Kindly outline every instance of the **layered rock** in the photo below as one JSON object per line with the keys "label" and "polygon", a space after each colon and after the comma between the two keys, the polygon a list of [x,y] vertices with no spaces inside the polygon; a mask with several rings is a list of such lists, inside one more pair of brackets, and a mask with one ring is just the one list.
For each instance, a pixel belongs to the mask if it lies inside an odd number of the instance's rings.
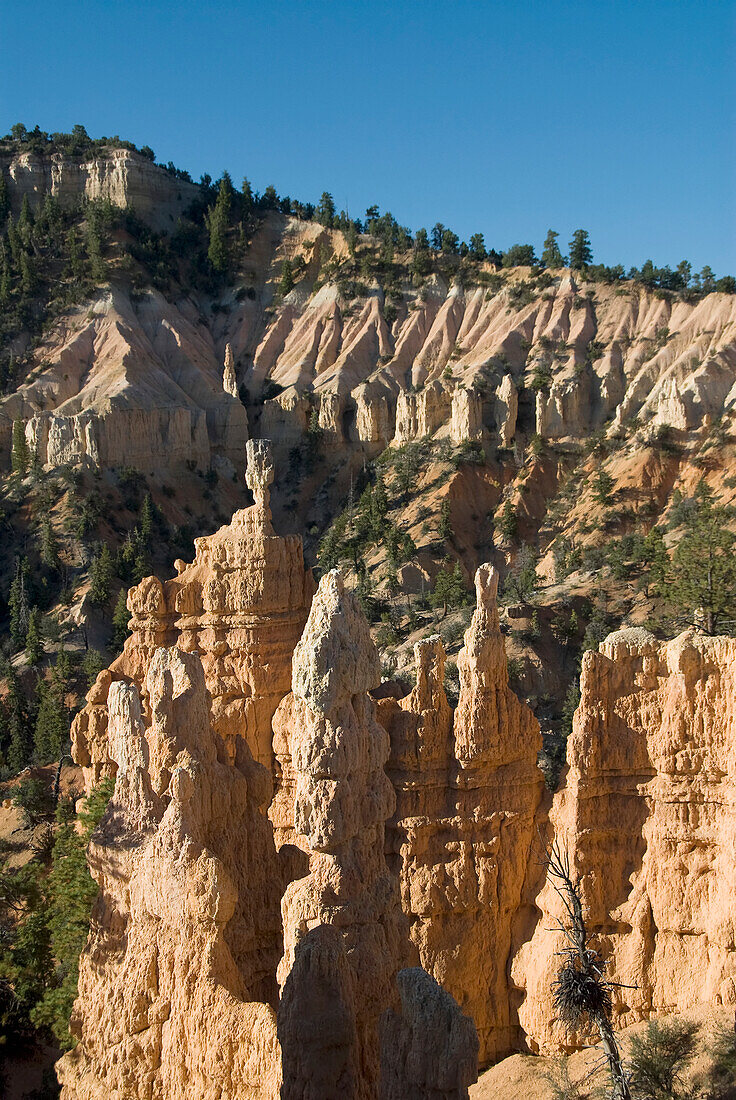
{"label": "layered rock", "polygon": [[[278,909],[288,862],[277,854],[265,807],[271,788],[269,772],[254,761],[242,738],[231,761],[214,726],[201,658],[176,646],[157,648],[147,666],[145,713],[135,684],[113,681],[107,691],[107,738],[116,769],[115,791],[90,845],[89,861],[100,890],[80,968],[79,991],[71,1027],[78,1044],[58,1065],[63,1100],[250,1100],[354,1098],[358,1100],[465,1100],[478,1071],[475,1025],[424,970],[398,970],[407,951],[398,886],[383,857],[384,823],[396,801],[384,767],[390,747],[367,690],[380,680],[378,657],[360,607],[336,571],[323,578],[295,655],[291,695],[281,704],[291,721],[289,738],[296,777],[293,828],[305,840],[310,873],[288,884]],[[269,478],[251,476],[258,506],[263,507]]]}
{"label": "layered rock", "polygon": [[231,522],[213,535],[196,539],[193,563],[176,562],[178,575],[165,583],[149,577],[128,592],[128,607],[132,614],[131,633],[119,658],[99,678],[89,694],[87,706],[75,719],[72,734],[75,758],[83,766],[88,789],[104,774],[114,773],[115,765],[108,748],[105,703],[110,680],[123,679],[136,684],[146,705],[145,683],[149,662],[158,646],[176,644],[201,656],[212,704],[212,721],[230,761],[235,759],[239,740],[246,742],[254,758],[271,770],[271,719],[278,704],[291,687],[291,655],[305,623],[313,589],[311,573],[304,568],[301,539],[297,536],[278,537],[273,532],[268,492],[274,472],[268,440],[248,440],[247,482],[254,494],[255,504],[234,514]]}
{"label": "layered rock", "polygon": [[117,770],[114,794],[89,846],[89,864],[101,891],[93,911],[88,942],[80,960],[79,993],[70,1027],[78,1045],[57,1066],[65,1100],[272,1100],[279,1093],[280,1069],[275,1010],[275,970],[281,947],[278,912],[280,890],[274,848],[263,808],[270,787],[266,775],[243,748],[233,765],[223,759],[222,742],[212,728],[201,660],[174,647],[157,650],[146,677],[149,718],[143,718],[136,686],[116,681],[108,689],[109,734]]}
{"label": "layered rock", "polygon": [[[562,789],[555,795],[550,817],[552,839],[568,854],[581,887],[589,930],[598,933],[603,954],[612,958],[611,977],[623,985],[615,994],[614,1019],[620,1027],[657,1012],[682,1011],[701,1003],[736,1006],[736,862],[734,794],[736,767],[736,640],[729,638],[708,638],[691,631],[668,643],[660,643],[642,628],[616,632],[583,659],[580,702],[567,750],[568,771]],[[533,1046],[550,1050],[576,1042],[556,1022],[550,987],[558,964],[556,919],[565,919],[558,896],[548,882],[535,900],[541,914],[532,938],[518,951],[510,974],[522,1000],[518,1017]]]}
{"label": "layered rock", "polygon": [[[461,1014],[456,1003],[423,972],[399,974],[400,999],[395,979],[405,952],[398,884],[384,861],[384,823],[395,807],[395,794],[383,768],[389,754],[388,734],[375,719],[375,705],[366,691],[380,682],[380,665],[365,617],[337,570],[323,577],[294,657],[293,692],[283,703],[274,725],[287,725],[294,780],[294,826],[309,852],[309,875],[289,885],[282,901],[285,953],[279,968],[282,997],[279,1013],[279,1036],[283,1054],[283,1098],[325,1100],[345,1096],[358,1098],[462,1097],[475,1077],[477,1045],[473,1023]],[[329,1006],[329,1019],[324,1021],[324,1005]]]}
{"label": "layered rock", "polygon": [[22,420],[29,445],[45,466],[86,465],[101,469],[130,466],[151,474],[192,463],[206,471],[216,458],[237,464],[248,436],[247,414],[237,395],[223,389],[221,355],[212,334],[206,330],[187,303],[171,304],[157,291],[150,291],[137,301],[117,286],[101,292],[95,304],[69,316],[38,355],[37,368],[32,377],[0,402],[0,462],[9,469],[13,420]]}
{"label": "layered rock", "polygon": [[458,660],[462,688],[454,717],[443,692],[445,654],[439,638],[431,638],[416,646],[417,684],[411,694],[398,703],[390,699],[380,703],[380,717],[390,731],[392,750],[389,772],[397,794],[397,810],[388,827],[387,843],[391,864],[400,874],[403,907],[410,919],[410,932],[424,968],[456,998],[478,1027],[481,1063],[514,1048],[518,1039],[518,1024],[507,978],[507,968],[516,939],[543,781],[536,763],[541,741],[537,720],[509,689],[505,652],[496,605],[497,574],[491,566],[482,566],[476,574],[477,607]]}
{"label": "layered rock", "polygon": [[79,157],[63,153],[39,154],[30,152],[0,156],[0,170],[6,177],[13,213],[20,211],[24,197],[28,197],[32,209],[38,206],[45,195],[50,194],[64,207],[75,208],[83,200],[107,199],[115,205],[135,210],[136,214],[159,231],[173,231],[178,219],[200,195],[199,185],[179,179],[137,152],[112,147],[93,157]]}

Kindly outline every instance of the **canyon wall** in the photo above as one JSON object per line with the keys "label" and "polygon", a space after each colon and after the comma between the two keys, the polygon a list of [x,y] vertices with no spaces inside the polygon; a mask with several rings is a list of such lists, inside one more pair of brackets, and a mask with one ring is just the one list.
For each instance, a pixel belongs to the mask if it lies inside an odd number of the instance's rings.
{"label": "canyon wall", "polygon": [[[604,956],[611,956],[611,979],[623,985],[614,994],[614,1019],[620,1027],[655,1013],[677,1012],[702,1004],[736,1006],[736,639],[704,637],[692,630],[665,644],[641,628],[612,633],[597,651],[585,654],[581,678],[581,697],[567,751],[567,771],[551,808],[549,838],[568,854],[581,888],[589,929],[597,933]],[[520,995],[519,1022],[534,1048],[555,1049],[574,1043],[556,1021],[550,993],[560,941],[555,922],[565,917],[560,899],[547,882],[534,900],[539,913],[534,933],[515,956],[510,976]]]}
{"label": "canyon wall", "polygon": [[454,716],[443,691],[445,654],[438,636],[417,644],[417,686],[404,700],[382,700],[378,714],[390,732],[392,750],[388,771],[397,794],[397,809],[388,827],[387,847],[402,884],[402,901],[422,964],[458,1001],[477,1023],[483,1064],[515,1047],[519,1035],[506,977],[535,835],[535,818],[544,784],[536,761],[542,742],[536,719],[509,688],[504,641],[499,625],[496,601],[498,574],[491,566],[481,566],[476,575],[477,606],[458,659],[461,692]]}
{"label": "canyon wall", "polygon": [[[392,1096],[422,1096],[429,1080],[415,1080],[420,1030],[434,1031],[436,1050],[452,1036],[456,1074],[437,1095],[464,1096],[475,1043],[462,1020],[473,1018],[482,1064],[524,1045],[536,1050],[570,1049],[585,1037],[566,1034],[556,1020],[551,995],[564,912],[540,862],[542,839],[569,851],[590,926],[612,964],[617,1025],[701,1004],[736,1005],[735,713],[736,641],[689,632],[666,644],[641,629],[617,632],[583,658],[581,693],[560,791],[543,799],[539,724],[510,689],[496,602],[498,574],[487,564],[476,572],[476,608],[459,656],[460,694],[454,713],[444,693],[444,646],[437,635],[417,643],[417,685],[404,698],[371,698],[380,681],[378,658],[360,607],[338,572],[326,574],[315,597],[298,538],[274,535],[268,499],[274,469],[268,444],[251,439],[247,478],[256,502],[213,536],[197,540],[195,561],[164,585],[151,577],[129,593],[134,627],[121,658],[100,676],[73,728],[74,753],[90,789],[105,773],[118,775],[112,808],[90,850],[92,868],[102,885],[102,928],[108,879],[111,899],[136,875],[131,851],[154,845],[174,792],[174,756],[165,726],[201,690],[185,687],[180,704],[166,700],[178,675],[166,671],[172,662],[206,691],[205,715],[194,722],[218,777],[231,769],[246,777],[238,818],[261,918],[250,918],[241,1002],[272,1006],[290,1095],[325,1095],[324,1074],[368,1097],[380,1076]],[[307,1022],[326,1011],[338,1038],[328,1051]],[[104,978],[104,967],[85,976],[96,996],[112,996],[122,977]],[[105,955],[105,937],[95,924],[83,971]],[[220,857],[215,824],[207,819],[205,847]],[[138,803],[123,809],[134,770]],[[258,1031],[271,1050],[273,1018]],[[82,997],[77,1030],[90,1026]],[[132,845],[128,818],[142,834]],[[269,1055],[247,1054],[250,1068]],[[157,914],[146,901],[140,921]],[[89,1064],[99,1057],[90,1038]]]}
{"label": "canyon wall", "polygon": [[[204,468],[223,457],[234,463],[248,433],[272,439],[283,460],[303,438],[313,413],[334,452],[376,455],[386,447],[436,437],[457,445],[474,441],[505,449],[535,436],[562,446],[586,441],[594,430],[623,435],[638,428],[649,438],[665,428],[697,432],[736,410],[736,296],[717,292],[692,301],[666,297],[636,284],[583,283],[581,273],[510,270],[499,284],[462,286],[433,274],[418,289],[408,277],[389,298],[377,283],[345,282],[349,254],[343,233],[270,212],[253,234],[238,281],[212,300],[197,290],[170,301],[158,292],[132,293],[123,277],[59,321],[37,347],[27,381],[0,403],[0,460],[9,463],[13,419],[23,420],[30,441],[48,466],[86,462],[99,469],[130,463],[143,470],[166,469],[189,459]],[[282,298],[277,287],[285,259],[301,274],[294,288]],[[319,256],[327,256],[336,271],[322,275]],[[146,162],[170,186],[178,181]]]}
{"label": "canyon wall", "polygon": [[[256,501],[213,538],[198,540],[197,558],[166,588],[152,578],[132,591],[131,606],[140,614],[122,659],[99,677],[73,733],[75,758],[83,765],[88,788],[104,774],[115,774],[115,792],[89,848],[90,867],[101,888],[80,970],[73,1028],[78,1044],[58,1065],[64,1100],[194,1100],[240,1096],[260,1100],[282,1097],[463,1100],[477,1074],[478,1042],[474,1023],[428,973],[416,966],[401,907],[399,884],[384,856],[384,823],[395,807],[395,794],[384,769],[389,752],[388,732],[377,722],[369,690],[380,682],[378,655],[359,604],[337,571],[322,578],[302,635],[283,651],[268,651],[269,641],[304,623],[311,584],[301,562],[301,546],[273,535],[267,498],[273,470],[266,443],[250,440],[247,479]],[[289,833],[301,842],[277,847],[266,810],[273,790],[271,759],[260,738],[280,697],[293,756],[294,794]],[[242,707],[234,711],[220,688],[237,674]]]}
{"label": "canyon wall", "polygon": [[63,207],[74,208],[83,200],[108,200],[117,206],[130,209],[158,231],[174,230],[178,217],[182,216],[201,192],[198,185],[175,177],[149,159],[132,150],[112,147],[92,157],[81,157],[59,152],[47,154],[25,152],[13,155],[0,153],[0,171],[6,178],[13,213],[17,215],[27,195],[32,210],[38,207],[46,194],[53,196]]}

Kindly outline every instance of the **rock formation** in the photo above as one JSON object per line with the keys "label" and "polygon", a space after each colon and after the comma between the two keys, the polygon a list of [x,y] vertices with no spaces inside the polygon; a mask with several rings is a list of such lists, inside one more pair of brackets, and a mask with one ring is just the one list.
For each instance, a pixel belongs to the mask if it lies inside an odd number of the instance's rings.
{"label": "rock formation", "polygon": [[225,392],[238,399],[238,391],[233,352],[229,342],[225,349],[225,355],[223,371],[223,388]]}
{"label": "rock formation", "polygon": [[215,462],[228,464],[231,472],[240,461],[248,432],[247,414],[239,399],[223,389],[221,365],[215,339],[186,304],[171,305],[159,291],[150,290],[137,300],[117,286],[104,289],[93,305],[68,316],[39,355],[38,369],[30,378],[0,402],[0,462],[9,469],[13,420],[23,420],[28,443],[45,466],[84,465],[99,469],[128,466],[159,476],[161,470],[184,469],[187,462],[205,471]]}
{"label": "rock formation", "polygon": [[497,572],[485,565],[476,572],[477,608],[458,661],[461,679],[460,697],[454,719],[443,689],[445,655],[438,636],[417,644],[417,685],[406,699],[381,701],[379,715],[390,731],[392,750],[389,773],[397,793],[397,810],[388,828],[387,847],[401,880],[403,909],[410,917],[411,936],[424,968],[444,986],[477,1023],[482,1064],[514,1047],[518,1038],[515,1008],[509,995],[507,973],[534,836],[535,814],[541,797],[542,781],[536,762],[541,743],[538,723],[509,689],[504,645],[496,607]]}
{"label": "rock formation", "polygon": [[114,794],[89,847],[89,864],[101,891],[93,912],[89,941],[80,961],[79,994],[71,1026],[78,1045],[57,1066],[65,1100],[273,1100],[279,1092],[280,1070],[275,1011],[275,969],[280,950],[278,877],[273,874],[275,852],[263,809],[269,790],[268,777],[244,749],[233,764],[224,760],[221,741],[211,726],[203,670],[199,657],[174,647],[156,650],[145,681],[151,720],[143,720],[136,686],[116,681],[108,689],[109,735],[118,768]]}
{"label": "rock formation", "polygon": [[[550,812],[551,837],[568,853],[581,886],[590,930],[598,932],[603,953],[612,957],[611,978],[624,984],[615,996],[615,1022],[621,1027],[657,1012],[683,1011],[697,1004],[736,1006],[736,852],[734,822],[736,639],[706,637],[690,631],[668,643],[660,643],[644,629],[628,629],[610,635],[597,651],[584,655],[581,679],[581,699],[568,745],[568,771]],[[550,995],[559,938],[554,921],[564,918],[557,894],[545,883],[535,902],[541,913],[533,935],[518,951],[510,974],[520,993],[519,1019],[534,1048],[550,1049],[575,1044],[556,1022]]]}
{"label": "rock formation", "polygon": [[[395,795],[384,768],[389,752],[388,734],[375,718],[375,706],[367,691],[381,681],[378,657],[365,617],[337,570],[323,577],[294,657],[293,693],[282,702],[280,720],[287,723],[294,776],[294,829],[305,839],[311,874],[289,885],[282,902],[285,953],[279,969],[282,997],[279,1019],[286,1099],[356,1097],[464,1096],[475,1077],[477,1045],[473,1023],[459,1012],[457,1004],[424,973],[400,972],[400,999],[395,980],[405,948],[398,884],[384,860],[384,823],[395,807]],[[325,1003],[330,1005],[329,1027],[319,1024]],[[428,1055],[433,1049],[447,1060]]]}
{"label": "rock formation", "polygon": [[384,861],[383,831],[396,800],[384,767],[390,745],[367,690],[380,680],[378,659],[365,618],[336,571],[323,578],[294,658],[293,692],[282,704],[292,719],[290,737],[296,778],[293,828],[304,838],[309,855],[309,874],[290,883],[281,901],[283,869],[264,810],[271,779],[240,738],[232,762],[212,722],[201,658],[176,646],[155,650],[146,673],[147,717],[142,713],[137,687],[117,680],[109,685],[107,737],[117,769],[114,794],[90,845],[90,865],[101,889],[81,967],[72,1029],[79,1044],[58,1064],[63,1100],[236,1100],[333,1100],[400,1100],[430,1096],[443,1100],[464,1100],[478,1072],[475,1025],[428,974],[399,968],[405,949],[398,883]]}
{"label": "rock formation", "polygon": [[120,207],[134,209],[137,215],[159,231],[172,231],[177,220],[200,194],[199,185],[177,178],[134,150],[112,147],[94,157],[80,157],[58,152],[49,155],[26,152],[11,156],[0,155],[0,170],[6,177],[13,212],[17,214],[21,209],[23,198],[27,196],[32,209],[36,208],[48,193],[64,207],[77,207],[81,200],[105,199]]}
{"label": "rock formation", "polygon": [[72,732],[75,759],[83,766],[88,790],[102,775],[115,772],[115,763],[109,752],[105,704],[111,680],[122,679],[135,683],[146,706],[146,677],[150,661],[157,647],[176,644],[185,651],[200,653],[212,702],[213,726],[222,740],[229,759],[235,760],[238,740],[245,739],[254,758],[271,770],[271,720],[276,707],[291,685],[291,655],[304,626],[313,590],[312,574],[304,568],[301,540],[298,536],[277,537],[273,531],[269,502],[269,487],[274,475],[268,440],[248,440],[246,481],[256,497],[254,506],[235,512],[231,522],[213,535],[196,539],[194,563],[177,562],[178,575],[163,584],[153,576],[128,591],[131,633],[119,658],[99,677],[88,697],[87,707],[76,717]]}
{"label": "rock formation", "polygon": [[[358,296],[345,297],[343,283],[319,283],[315,255],[325,250],[342,262],[349,255],[343,233],[272,212],[255,231],[247,256],[248,290],[233,286],[217,298],[216,309],[196,295],[174,303],[151,290],[136,302],[119,286],[99,291],[97,299],[63,318],[37,349],[28,380],[0,403],[0,459],[9,464],[12,420],[23,419],[30,441],[48,467],[85,462],[102,469],[127,464],[158,471],[189,460],[206,469],[215,458],[233,462],[249,430],[239,391],[248,395],[252,432],[271,438],[285,455],[302,442],[312,409],[334,448],[374,454],[386,447],[433,437],[458,444],[477,439],[505,449],[536,434],[564,446],[604,427],[612,435],[644,424],[649,434],[666,425],[687,432],[709,427],[718,417],[736,415],[736,296],[714,292],[697,301],[667,300],[637,284],[578,286],[570,275],[555,273],[543,292],[531,292],[522,271],[508,272],[497,290],[451,284],[434,274],[418,291],[406,289],[396,316],[377,284],[362,286]],[[46,186],[47,177],[28,153],[15,164],[14,198]],[[109,163],[131,165],[168,186],[187,187],[141,157],[117,150]],[[284,300],[275,299],[280,265],[300,258],[304,277]],[[96,192],[143,207],[125,187],[100,182]]]}

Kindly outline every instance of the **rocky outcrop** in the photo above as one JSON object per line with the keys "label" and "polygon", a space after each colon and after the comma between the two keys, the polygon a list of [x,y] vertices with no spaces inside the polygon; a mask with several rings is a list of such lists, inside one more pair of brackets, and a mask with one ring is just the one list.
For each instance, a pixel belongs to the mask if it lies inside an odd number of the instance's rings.
{"label": "rocky outcrop", "polygon": [[[477,1045],[473,1023],[461,1014],[456,1003],[425,974],[399,973],[400,999],[395,979],[405,950],[398,884],[384,861],[384,823],[395,807],[395,795],[384,768],[389,752],[388,734],[375,718],[375,706],[367,691],[381,681],[378,657],[365,617],[337,570],[323,577],[294,657],[293,692],[283,703],[275,725],[286,722],[294,777],[294,826],[309,852],[310,875],[289,885],[282,902],[285,953],[279,968],[282,997],[279,1018],[286,1098],[394,1098],[415,1096],[462,1097],[476,1076]],[[316,1026],[326,1002],[330,1007],[329,1026]],[[443,1061],[431,1047],[434,1036],[442,1042]]]}
{"label": "rocky outcrop", "polygon": [[233,353],[231,345],[228,343],[225,348],[225,356],[223,370],[223,390],[233,397],[238,398],[238,387]]}
{"label": "rocky outcrop", "polygon": [[204,675],[199,658],[174,647],[156,650],[145,681],[150,718],[143,717],[136,687],[118,681],[109,686],[109,738],[117,767],[116,789],[89,847],[89,866],[100,888],[86,948],[80,960],[79,993],[71,1026],[78,1045],[57,1064],[64,1100],[271,1100],[279,1093],[280,1069],[275,1010],[275,971],[280,948],[278,908],[280,890],[272,841],[263,810],[269,787],[264,770],[252,762],[246,748],[232,764],[223,759],[221,741],[211,726]]}
{"label": "rocky outcrop", "polygon": [[91,158],[77,157],[60,152],[45,155],[28,152],[15,155],[0,155],[0,170],[6,177],[13,213],[20,212],[24,196],[28,197],[32,210],[39,205],[45,195],[50,194],[64,207],[75,207],[83,200],[105,199],[120,207],[131,209],[154,228],[163,232],[174,230],[177,221],[200,195],[199,185],[177,178],[139,153],[123,148],[111,148]]}
{"label": "rocky outcrop", "polygon": [[45,466],[87,465],[97,469],[130,466],[152,474],[193,463],[201,470],[208,470],[216,457],[238,464],[248,435],[247,414],[238,397],[223,389],[221,359],[213,338],[187,307],[170,305],[158,291],[151,291],[135,302],[120,288],[109,288],[91,308],[72,316],[45,350],[34,377],[0,402],[0,461],[9,469],[12,422],[23,420],[29,445]]}
{"label": "rocky outcrop", "polygon": [[[238,740],[233,761],[213,724],[201,658],[176,646],[156,649],[147,667],[145,712],[134,684],[112,681],[107,692],[107,737],[116,768],[115,790],[89,849],[90,867],[101,888],[80,968],[79,992],[71,1028],[78,1044],[58,1065],[63,1100],[272,1100],[288,1098],[390,1100],[431,1096],[439,1100],[467,1100],[469,1086],[477,1077],[477,1039],[474,1024],[426,972],[399,969],[407,950],[398,885],[385,862],[382,832],[396,800],[384,767],[390,747],[367,690],[380,680],[379,663],[366,620],[338,572],[323,577],[295,655],[291,694],[284,700],[295,778],[293,826],[308,851],[310,873],[283,886],[298,865],[277,855],[265,807],[271,788],[269,772],[252,758],[245,739]],[[256,462],[256,508],[264,507],[269,477]]]}
{"label": "rocky outcrop", "polygon": [[84,770],[87,788],[116,769],[108,747],[105,703],[110,681],[121,678],[136,684],[146,706],[146,679],[149,663],[157,647],[174,644],[201,656],[207,687],[212,700],[212,722],[229,759],[235,760],[240,739],[246,742],[254,758],[271,770],[271,718],[291,684],[291,657],[306,620],[313,589],[311,573],[304,568],[301,540],[298,536],[277,537],[273,531],[268,493],[274,472],[268,440],[248,440],[246,480],[255,497],[254,506],[236,512],[230,522],[213,535],[195,540],[196,554],[193,563],[176,562],[178,575],[164,584],[151,577],[129,591],[127,604],[132,614],[131,633],[120,656],[91,689],[86,708],[75,718],[72,731],[73,752]]}
{"label": "rocky outcrop", "polygon": [[477,1024],[482,1064],[515,1047],[519,1027],[507,979],[507,968],[514,945],[535,832],[535,815],[541,798],[542,778],[536,763],[541,741],[537,720],[509,689],[503,636],[500,631],[496,603],[497,574],[491,566],[481,566],[476,576],[477,608],[457,662],[462,684],[454,717],[443,690],[445,654],[439,637],[431,638],[417,645],[417,685],[406,699],[382,701],[379,713],[390,732],[392,748],[389,773],[397,794],[397,810],[388,827],[387,850],[401,880],[403,909],[410,917],[411,936],[424,968],[448,990]]}
{"label": "rocky outcrop", "polygon": [[[550,812],[551,838],[568,854],[582,890],[589,928],[599,935],[603,954],[612,958],[611,977],[623,986],[615,992],[614,1015],[619,1027],[658,1012],[678,1012],[699,1004],[736,1006],[736,864],[733,821],[733,777],[736,772],[735,707],[736,640],[728,638],[708,638],[691,631],[668,643],[660,643],[644,629],[629,629],[610,635],[597,651],[585,654],[581,677],[581,699],[568,745],[568,771]],[[552,1049],[576,1043],[556,1021],[550,994],[559,942],[556,920],[566,918],[554,889],[547,882],[534,902],[541,914],[532,937],[518,951],[510,974],[520,993],[519,1021],[535,1048]]]}

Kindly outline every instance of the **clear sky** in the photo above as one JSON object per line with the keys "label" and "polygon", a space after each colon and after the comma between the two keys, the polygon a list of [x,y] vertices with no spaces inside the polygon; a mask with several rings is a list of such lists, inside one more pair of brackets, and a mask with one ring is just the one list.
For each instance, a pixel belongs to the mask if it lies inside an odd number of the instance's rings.
{"label": "clear sky", "polygon": [[244,0],[165,3],[155,0],[5,0],[0,6],[0,133],[17,121],[53,132],[82,122],[92,136],[116,134],[153,147],[159,160],[216,177],[227,167],[237,186],[246,174],[258,191],[273,182],[279,193],[314,202],[325,188],[355,217],[374,202],[414,229],[441,221],[465,239],[478,230],[498,250],[520,241],[540,247],[549,226],[559,230],[563,249],[576,227],[589,229],[597,262],[639,264],[648,258],[675,266],[682,258],[736,275],[736,0],[444,0],[331,0]]}

